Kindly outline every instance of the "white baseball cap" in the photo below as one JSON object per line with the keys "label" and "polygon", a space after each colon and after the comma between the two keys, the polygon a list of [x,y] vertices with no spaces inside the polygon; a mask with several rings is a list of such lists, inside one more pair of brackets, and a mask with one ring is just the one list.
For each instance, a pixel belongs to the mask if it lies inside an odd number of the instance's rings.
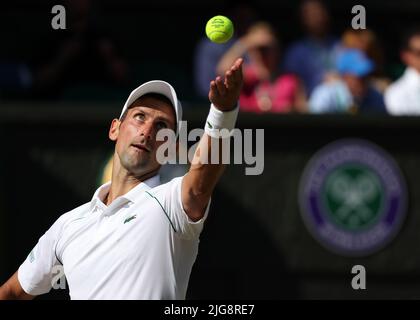
{"label": "white baseball cap", "polygon": [[168,83],[164,81],[160,80],[152,80],[141,85],[132,91],[129,96],[122,110],[121,114],[119,118],[120,120],[126,111],[131,105],[136,100],[142,96],[149,93],[155,93],[160,94],[166,97],[170,100],[175,111],[176,117],[176,136],[178,136],[182,119],[182,108],[181,104],[173,87]]}

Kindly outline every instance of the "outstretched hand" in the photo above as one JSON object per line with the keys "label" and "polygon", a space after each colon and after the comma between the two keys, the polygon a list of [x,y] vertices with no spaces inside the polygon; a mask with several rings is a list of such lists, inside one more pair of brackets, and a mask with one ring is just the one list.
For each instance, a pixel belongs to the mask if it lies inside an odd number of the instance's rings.
{"label": "outstretched hand", "polygon": [[242,69],[243,59],[239,57],[234,63],[231,68],[226,71],[225,74],[224,80],[219,75],[216,79],[211,81],[210,85],[209,98],[216,108],[222,111],[228,111],[232,110],[236,107],[242,87],[243,83],[243,78]]}

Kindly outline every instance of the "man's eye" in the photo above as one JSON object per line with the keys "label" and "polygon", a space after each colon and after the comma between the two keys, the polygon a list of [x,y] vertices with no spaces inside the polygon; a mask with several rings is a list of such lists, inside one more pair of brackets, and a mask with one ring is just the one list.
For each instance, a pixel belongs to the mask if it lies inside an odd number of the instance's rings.
{"label": "man's eye", "polygon": [[143,120],[145,119],[145,115],[141,113],[137,114],[135,116],[136,119]]}

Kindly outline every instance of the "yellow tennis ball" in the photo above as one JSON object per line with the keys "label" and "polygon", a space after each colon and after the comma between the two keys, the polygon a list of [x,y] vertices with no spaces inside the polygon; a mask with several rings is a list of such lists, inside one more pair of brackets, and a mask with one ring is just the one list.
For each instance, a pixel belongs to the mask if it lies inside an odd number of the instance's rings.
{"label": "yellow tennis ball", "polygon": [[206,34],[209,39],[213,42],[221,44],[227,42],[232,36],[234,32],[233,22],[228,18],[224,16],[219,15],[212,18],[207,22],[206,27]]}

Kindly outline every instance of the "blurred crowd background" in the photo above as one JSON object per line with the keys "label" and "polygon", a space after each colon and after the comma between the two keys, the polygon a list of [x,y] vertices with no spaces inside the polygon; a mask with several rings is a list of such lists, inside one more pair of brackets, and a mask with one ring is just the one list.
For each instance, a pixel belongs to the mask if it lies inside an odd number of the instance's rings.
{"label": "blurred crowd background", "polygon": [[[170,1],[147,2],[123,0],[119,1],[69,0],[60,2],[66,9],[66,30],[54,30],[51,26],[53,1],[20,1],[3,3],[0,15],[2,46],[0,53],[0,103],[19,100],[36,101],[118,101],[123,102],[130,90],[144,81],[158,78],[172,82],[187,107],[207,107],[207,94],[210,80],[219,75],[239,56],[245,57],[245,82],[240,100],[242,112],[275,113],[376,113],[398,115],[420,115],[420,28],[416,26],[420,12],[420,3],[416,1],[323,1],[319,0],[285,1]],[[207,20],[218,13],[231,17],[235,27],[235,36],[225,44],[214,44],[205,37],[204,28]],[[367,29],[352,30],[353,5],[363,5],[366,9]]]}

